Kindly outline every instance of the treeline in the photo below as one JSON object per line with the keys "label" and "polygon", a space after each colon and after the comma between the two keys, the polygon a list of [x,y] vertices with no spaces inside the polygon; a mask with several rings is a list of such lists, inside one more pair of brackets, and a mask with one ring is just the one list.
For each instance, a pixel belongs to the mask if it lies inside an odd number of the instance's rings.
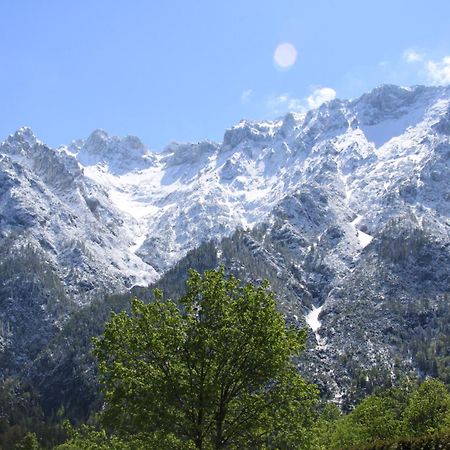
{"label": "treeline", "polygon": [[[331,402],[316,405],[312,411],[304,412],[315,417],[306,433],[308,437],[301,447],[289,447],[310,450],[391,450],[441,449],[450,448],[450,393],[443,383],[435,379],[429,379],[420,383],[406,380],[399,386],[388,389],[366,397],[349,414],[343,414],[337,405]],[[138,450],[161,449],[162,436],[156,436],[153,442],[138,436],[131,439],[124,439],[102,428],[94,418],[89,419],[89,425],[83,425],[76,428],[62,422],[60,412],[60,422],[53,426],[23,421],[20,426],[16,425],[5,428],[5,423],[0,421],[0,444],[2,449],[53,449],[62,450],[91,449],[104,450]],[[21,401],[16,401],[14,414],[24,415],[34,412],[39,416],[39,409],[29,393],[24,392]],[[6,399],[4,390],[0,393],[2,405],[11,404],[11,398]],[[34,432],[26,432],[26,425],[33,427]],[[171,448],[170,439],[165,445]]]}
{"label": "treeline", "polygon": [[[317,420],[317,444],[311,448],[324,450],[329,449],[381,449],[450,448],[450,394],[443,382],[430,378],[419,384],[404,380],[401,386],[391,388],[366,397],[349,414],[341,415],[338,408],[331,404],[327,404]],[[430,446],[422,447],[414,446],[429,441]],[[431,446],[431,443],[446,444],[446,446]]]}
{"label": "treeline", "polygon": [[[181,296],[174,303],[160,290],[156,290],[152,301],[133,300],[130,305],[125,296],[110,297],[107,303],[92,303],[80,323],[74,318],[68,323],[55,348],[41,358],[42,373],[51,372],[47,357],[57,358],[58,364],[52,368],[60,371],[57,386],[50,383],[48,378],[34,381],[34,385],[45,384],[44,399],[38,398],[31,387],[6,378],[0,387],[0,446],[4,449],[51,449],[64,450],[87,449],[147,450],[234,449],[297,449],[314,450],[414,448],[448,448],[450,428],[450,394],[444,382],[430,377],[422,382],[406,377],[396,386],[385,389],[376,389],[347,413],[343,413],[336,403],[320,400],[317,388],[302,378],[292,361],[305,347],[306,332],[287,324],[276,306],[275,295],[266,282],[244,284],[234,277],[226,276],[223,268],[200,273],[192,271]],[[100,336],[93,343],[98,368],[92,370],[88,354],[77,351],[89,347],[92,335]],[[55,409],[60,392],[66,393],[69,402]],[[63,355],[54,355],[55,349],[65,347]],[[67,417],[74,419],[72,426],[68,424]],[[98,395],[100,385],[103,396]]]}

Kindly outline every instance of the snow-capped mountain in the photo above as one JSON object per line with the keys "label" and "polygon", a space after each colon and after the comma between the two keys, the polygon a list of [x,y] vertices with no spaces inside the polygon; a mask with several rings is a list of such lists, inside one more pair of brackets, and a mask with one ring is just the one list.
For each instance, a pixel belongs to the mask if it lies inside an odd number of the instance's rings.
{"label": "snow-capped mountain", "polygon": [[94,291],[104,288],[120,289],[135,283],[148,283],[157,277],[156,272],[127,249],[135,237],[124,233],[122,214],[110,199],[110,194],[100,185],[84,175],[84,167],[68,153],[52,149],[37,140],[30,129],[22,128],[0,145],[2,186],[1,199],[1,228],[2,238],[13,238],[15,234],[22,236],[17,241],[16,246],[32,245],[45,254],[58,272],[65,284],[73,287],[78,283],[91,284]]}
{"label": "snow-capped mountain", "polygon": [[433,197],[433,192],[424,192],[431,187],[421,181],[424,176],[446,177],[436,149],[443,140],[438,130],[447,125],[449,110],[449,88],[400,88],[393,86],[384,86],[354,101],[335,100],[305,114],[290,114],[274,122],[242,122],[226,131],[222,144],[207,141],[195,144],[172,143],[160,154],[149,152],[137,138],[129,137],[122,139],[111,137],[102,131],[96,131],[86,140],[58,149],[58,154],[71,156],[78,161],[85,178],[107,193],[110,203],[121,212],[127,234],[135,239],[129,248],[160,274],[205,239],[218,238],[228,234],[238,227],[247,228],[265,220],[277,203],[300,187],[313,181],[323,185],[330,183],[335,192],[340,192],[349,213],[355,215],[353,227],[363,243],[371,237],[361,229],[376,231],[386,218],[386,200],[390,210],[388,214],[396,215],[388,197],[396,189],[402,189],[403,194],[417,190],[416,203],[431,207],[441,214],[448,214],[448,203]]}
{"label": "snow-capped mountain", "polygon": [[[148,150],[137,137],[117,138],[97,129],[87,138],[53,150],[37,140],[28,128],[20,129],[0,146],[0,231],[2,254],[12,258],[24,248],[31,248],[53,274],[65,296],[74,300],[72,310],[104,291],[122,291],[134,285],[149,285],[204,241],[215,240],[218,260],[225,258],[237,270],[244,259],[230,253],[228,238],[241,228],[247,250],[264,266],[263,275],[279,281],[280,303],[289,320],[310,325],[315,334],[315,352],[336,351],[335,343],[345,340],[347,321],[339,322],[339,318],[349,314],[353,304],[343,293],[359,286],[354,298],[361,298],[365,281],[387,287],[393,275],[373,275],[380,261],[396,261],[395,252],[404,252],[403,241],[416,250],[419,242],[431,242],[436,251],[422,257],[434,259],[439,252],[440,279],[419,284],[412,266],[404,270],[412,280],[410,286],[429,286],[433,296],[449,285],[450,237],[450,87],[423,87],[403,88],[389,85],[377,88],[355,100],[334,100],[304,114],[290,113],[276,121],[242,121],[225,132],[223,142],[171,143],[161,154]],[[19,328],[10,321],[21,300],[3,291],[5,308],[0,313],[1,322],[0,350],[14,348]],[[58,328],[67,316],[67,309],[40,305],[44,311],[42,320]],[[29,320],[24,306],[22,320]],[[25,354],[27,339],[21,337],[23,346]],[[56,331],[49,327],[48,336]]]}

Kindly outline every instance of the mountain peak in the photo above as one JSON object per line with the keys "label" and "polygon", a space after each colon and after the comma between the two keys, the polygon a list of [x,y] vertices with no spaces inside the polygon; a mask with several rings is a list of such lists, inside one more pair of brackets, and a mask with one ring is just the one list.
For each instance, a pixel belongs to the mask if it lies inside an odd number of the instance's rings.
{"label": "mountain peak", "polygon": [[86,140],[86,144],[91,146],[100,145],[101,145],[111,139],[110,135],[104,130],[102,129],[96,129],[90,134]]}
{"label": "mountain peak", "polygon": [[265,140],[268,136],[273,136],[275,128],[278,128],[281,123],[280,121],[264,121],[256,122],[258,121],[241,120],[238,124],[233,126],[225,131],[223,140],[223,144],[226,148],[228,146],[232,148],[244,142],[256,142]]}
{"label": "mountain peak", "polygon": [[149,166],[153,158],[151,153],[137,136],[133,136],[119,137],[110,135],[105,131],[101,129],[95,129],[85,141],[80,143],[77,159],[82,165],[89,166],[100,164],[105,164],[110,172],[117,174],[121,174],[135,170],[139,170]]}
{"label": "mountain peak", "polygon": [[10,143],[14,141],[14,142],[18,142],[22,144],[25,143],[31,146],[35,145],[38,141],[31,128],[27,126],[22,126],[24,127],[19,128],[16,132],[8,137],[8,140]]}
{"label": "mountain peak", "polygon": [[29,155],[29,153],[34,151],[35,146],[38,144],[42,144],[35,136],[31,128],[25,126],[20,128],[14,133],[9,135],[4,142],[0,142],[0,146],[1,152],[12,156],[12,155],[21,156]]}
{"label": "mountain peak", "polygon": [[419,100],[427,98],[436,94],[442,88],[431,86],[424,86],[420,85],[408,87],[400,86],[389,84],[383,84],[364,94],[350,103],[356,106],[361,105],[375,109],[379,109],[385,112],[390,112],[399,108],[409,106]]}

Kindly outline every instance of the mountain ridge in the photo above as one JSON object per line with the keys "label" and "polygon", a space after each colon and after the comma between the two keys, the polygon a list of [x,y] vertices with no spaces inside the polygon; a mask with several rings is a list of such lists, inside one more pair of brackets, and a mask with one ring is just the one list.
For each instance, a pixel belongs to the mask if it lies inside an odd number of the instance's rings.
{"label": "mountain ridge", "polygon": [[[406,296],[419,303],[428,291],[431,303],[449,291],[450,231],[450,87],[424,87],[402,88],[390,85],[381,87],[354,100],[334,100],[306,113],[289,113],[276,121],[242,121],[225,132],[223,142],[170,143],[162,153],[151,152],[135,137],[116,138],[98,129],[86,139],[53,149],[38,141],[29,128],[21,128],[0,145],[0,279],[2,283],[0,322],[0,363],[13,374],[23,362],[31,363],[74,313],[106,293],[125,292],[132,287],[153,284],[208,240],[212,244],[201,254],[208,261],[224,262],[230,270],[251,281],[269,277],[275,289],[280,291],[280,306],[289,321],[299,326],[311,326],[309,358],[322,371],[323,389],[335,398],[349,397],[356,374],[355,361],[366,369],[380,365],[392,374],[399,369],[391,364],[396,356],[406,361],[405,354],[378,332],[384,326],[374,318],[379,307],[394,330],[403,330],[403,317],[394,309],[393,298],[399,297],[398,308],[407,308]],[[32,279],[32,298],[19,286]],[[354,346],[366,346],[369,339],[373,347],[365,356]],[[47,330],[41,340],[36,340],[35,330],[41,325]],[[367,307],[375,327],[360,314]],[[417,365],[413,362],[399,366],[413,370]],[[368,333],[360,333],[347,317]],[[309,314],[320,309],[312,322]],[[7,268],[16,267],[16,278]],[[347,335],[346,326],[355,334]]]}

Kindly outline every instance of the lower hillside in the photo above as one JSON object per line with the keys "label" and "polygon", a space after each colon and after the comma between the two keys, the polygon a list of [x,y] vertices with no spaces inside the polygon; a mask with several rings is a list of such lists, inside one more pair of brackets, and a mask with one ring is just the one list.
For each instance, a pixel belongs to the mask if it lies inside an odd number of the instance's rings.
{"label": "lower hillside", "polygon": [[[346,410],[378,386],[390,387],[404,374],[421,377],[437,377],[449,384],[449,275],[450,247],[428,230],[426,226],[407,217],[393,222],[365,248],[357,267],[350,269],[344,279],[336,276],[330,263],[320,257],[329,245],[336,246],[335,237],[327,244],[325,237],[321,237],[321,251],[313,247],[305,254],[303,263],[299,266],[297,249],[300,244],[290,232],[281,232],[263,226],[250,231],[239,231],[219,242],[205,243],[190,252],[157,283],[149,288],[135,288],[123,295],[106,295],[67,316],[61,316],[61,329],[52,331],[50,344],[9,373],[13,377],[29,384],[39,397],[46,415],[51,416],[63,408],[66,416],[76,420],[85,420],[99,404],[94,361],[91,351],[91,339],[101,333],[111,313],[128,309],[130,298],[137,297],[149,302],[153,297],[153,288],[161,288],[170,299],[182,296],[189,267],[201,272],[223,265],[229,273],[246,282],[258,282],[266,278],[277,295],[277,306],[288,323],[308,330],[306,350],[298,364],[300,372],[308,379],[318,385],[322,396],[336,402]],[[45,271],[43,264],[21,264],[19,257],[16,261],[17,273],[29,269],[23,280],[46,280],[38,274]],[[58,293],[55,289],[41,292],[47,296],[49,304],[62,305],[63,299]],[[321,307],[314,331],[306,322],[307,315],[316,307]],[[22,347],[29,352],[33,347],[25,340]],[[27,286],[18,279],[17,290]],[[44,321],[39,336],[45,337]],[[33,315],[33,321],[41,317],[39,311]],[[61,309],[48,307],[57,314]]]}
{"label": "lower hillside", "polygon": [[[337,400],[326,400],[314,383],[305,379],[298,370],[305,365],[306,329],[286,320],[277,307],[276,297],[266,281],[247,283],[225,273],[223,267],[215,270],[207,270],[202,274],[190,269],[183,293],[175,296],[175,302],[161,289],[154,290],[150,301],[117,297],[108,299],[109,309],[91,306],[90,312],[100,314],[106,322],[102,330],[95,328],[91,315],[79,316],[80,323],[89,327],[89,333],[98,332],[98,337],[91,341],[95,364],[85,357],[76,359],[77,348],[89,345],[87,341],[70,341],[62,335],[54,344],[62,348],[62,341],[71,349],[54,369],[55,389],[77,389],[70,402],[59,404],[44,380],[33,379],[34,385],[48,388],[37,396],[35,387],[8,378],[2,383],[0,391],[0,446],[4,449],[133,449],[137,450],[192,449],[291,449],[319,450],[448,448],[450,432],[450,393],[446,384],[435,378],[419,379],[403,375],[391,380],[391,388],[374,387],[372,394],[358,400],[350,412],[344,413]],[[67,367],[75,368],[72,375],[64,371],[64,358]],[[40,360],[40,364],[49,364],[49,356]],[[63,420],[72,415],[72,426]],[[141,290],[142,299],[149,292]]]}

